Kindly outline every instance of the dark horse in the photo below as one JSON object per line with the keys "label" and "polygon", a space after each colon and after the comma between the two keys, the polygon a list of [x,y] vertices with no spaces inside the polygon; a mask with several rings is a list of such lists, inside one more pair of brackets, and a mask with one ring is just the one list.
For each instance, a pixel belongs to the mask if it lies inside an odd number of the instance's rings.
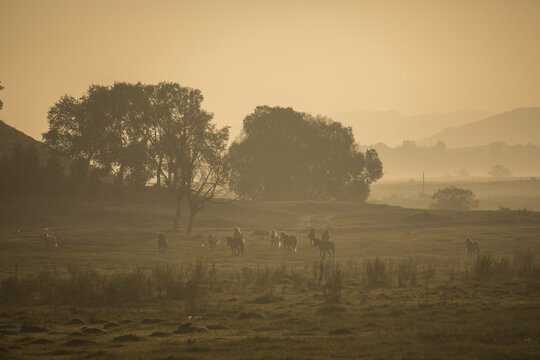
{"label": "dark horse", "polygon": [[244,243],[243,238],[237,237],[227,237],[227,246],[229,246],[233,255],[234,256],[238,256],[244,253]]}
{"label": "dark horse", "polygon": [[278,247],[282,247],[293,252],[296,252],[297,248],[297,243],[298,241],[296,236],[292,235],[286,235],[285,233],[281,233],[280,236],[280,246]]}
{"label": "dark horse", "polygon": [[323,233],[322,238],[324,239],[317,239],[315,234],[315,230],[312,228],[308,236],[310,240],[313,247],[319,247],[320,253],[321,258],[325,258],[327,253],[331,258],[334,258],[335,251],[335,247],[334,243],[329,240],[329,235],[327,230]]}

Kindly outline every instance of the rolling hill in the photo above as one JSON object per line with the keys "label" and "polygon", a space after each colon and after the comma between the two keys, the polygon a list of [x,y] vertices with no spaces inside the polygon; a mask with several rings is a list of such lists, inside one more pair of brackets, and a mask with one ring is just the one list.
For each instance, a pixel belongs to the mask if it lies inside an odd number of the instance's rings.
{"label": "rolling hill", "polygon": [[10,155],[14,147],[19,143],[25,148],[32,145],[36,148],[40,157],[40,160],[43,164],[49,156],[49,150],[40,142],[0,120],[0,158]]}
{"label": "rolling hill", "polygon": [[519,108],[483,119],[462,125],[445,129],[431,136],[416,141],[417,145],[422,146],[430,146],[434,144],[439,140],[444,141],[449,148],[481,146],[500,141],[504,142],[510,145],[521,144],[525,145],[531,143],[536,145],[540,144],[540,107],[532,107],[528,108]]}

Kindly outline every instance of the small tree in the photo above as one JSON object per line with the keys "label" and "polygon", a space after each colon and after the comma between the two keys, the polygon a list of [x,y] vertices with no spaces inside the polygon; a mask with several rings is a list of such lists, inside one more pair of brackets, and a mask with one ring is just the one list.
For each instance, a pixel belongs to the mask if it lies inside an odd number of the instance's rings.
{"label": "small tree", "polygon": [[461,189],[453,186],[442,189],[440,189],[435,193],[433,194],[432,199],[435,201],[432,206],[437,209],[454,210],[469,210],[478,206],[478,202],[475,198],[474,194],[471,190],[467,189]]}
{"label": "small tree", "polygon": [[512,175],[513,173],[506,167],[502,165],[495,165],[489,170],[488,174],[493,177],[499,178],[500,177],[508,177]]}

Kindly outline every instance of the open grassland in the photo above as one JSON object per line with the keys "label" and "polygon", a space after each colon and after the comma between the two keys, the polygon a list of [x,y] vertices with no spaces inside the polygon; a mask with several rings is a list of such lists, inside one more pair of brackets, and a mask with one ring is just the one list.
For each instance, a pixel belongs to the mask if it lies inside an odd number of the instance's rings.
{"label": "open grassland", "polygon": [[510,179],[476,178],[426,178],[423,192],[421,175],[420,178],[406,180],[391,180],[381,181],[373,184],[370,199],[376,203],[382,203],[412,208],[430,208],[432,202],[431,197],[437,190],[452,186],[472,190],[479,202],[479,210],[497,210],[504,208],[519,210],[540,211],[540,179],[527,177]]}
{"label": "open grassland", "polygon": [[[347,358],[412,359],[536,359],[540,357],[540,273],[534,258],[540,251],[540,213],[528,211],[489,211],[455,212],[431,211],[344,202],[237,202],[211,205],[200,214],[193,235],[170,232],[174,201],[165,193],[149,189],[143,192],[114,194],[92,201],[43,199],[3,203],[0,212],[0,358],[19,359],[27,358],[194,359],[236,358],[241,359],[304,359]],[[238,224],[246,237],[245,255],[235,258],[223,243],[212,251],[200,243],[211,233],[216,233],[223,241]],[[319,250],[311,248],[306,234],[313,226],[319,235],[327,227],[336,246],[335,260],[320,263]],[[271,248],[269,236],[263,233],[274,227],[299,237],[297,253]],[[60,238],[60,247],[50,253],[38,235],[46,227]],[[465,246],[466,236],[480,242],[481,258],[468,258]],[[157,253],[157,233],[164,233],[169,247],[165,255]]]}

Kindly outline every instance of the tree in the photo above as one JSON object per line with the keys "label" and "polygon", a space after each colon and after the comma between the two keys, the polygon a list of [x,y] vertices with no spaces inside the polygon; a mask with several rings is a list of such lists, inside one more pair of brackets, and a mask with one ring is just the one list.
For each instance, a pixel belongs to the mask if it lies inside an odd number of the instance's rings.
{"label": "tree", "polygon": [[368,185],[382,176],[382,166],[375,150],[370,151],[369,159],[355,145],[352,129],[330,119],[298,112],[290,108],[258,106],[253,113],[245,117],[242,137],[233,143],[230,149],[232,169],[231,185],[238,194],[257,199],[301,199],[330,198],[343,199],[348,198],[359,190],[364,191],[366,187],[358,186],[361,182]]}
{"label": "tree", "polygon": [[227,172],[225,165],[225,148],[228,138],[228,128],[218,129],[212,124],[213,114],[207,112],[201,108],[203,97],[200,90],[180,86],[179,84],[163,82],[152,88],[146,86],[146,90],[150,97],[149,120],[146,124],[144,131],[147,148],[154,166],[159,171],[158,178],[163,180],[170,191],[174,194],[176,202],[176,213],[173,226],[174,230],[178,231],[180,223],[182,201],[187,199],[190,210],[190,219],[188,225],[187,232],[191,232],[195,216],[203,207],[205,203],[215,197],[219,192],[220,186],[224,185]]}
{"label": "tree", "polygon": [[431,199],[435,201],[432,206],[437,209],[452,210],[469,210],[478,206],[478,202],[475,198],[474,194],[471,190],[458,188],[453,186],[442,189],[440,189],[435,193],[433,195]]}
{"label": "tree", "polygon": [[49,130],[42,134],[45,143],[54,150],[69,157],[78,163],[77,168],[80,172],[81,179],[85,182],[87,178],[90,165],[97,166],[107,164],[104,145],[107,139],[106,133],[109,119],[107,115],[107,87],[92,85],[81,98],[77,99],[71,96],[65,95],[50,108],[48,114]]}
{"label": "tree", "polygon": [[500,177],[508,177],[512,175],[513,173],[506,167],[502,165],[495,165],[489,170],[488,174],[493,177],[499,178]]}

